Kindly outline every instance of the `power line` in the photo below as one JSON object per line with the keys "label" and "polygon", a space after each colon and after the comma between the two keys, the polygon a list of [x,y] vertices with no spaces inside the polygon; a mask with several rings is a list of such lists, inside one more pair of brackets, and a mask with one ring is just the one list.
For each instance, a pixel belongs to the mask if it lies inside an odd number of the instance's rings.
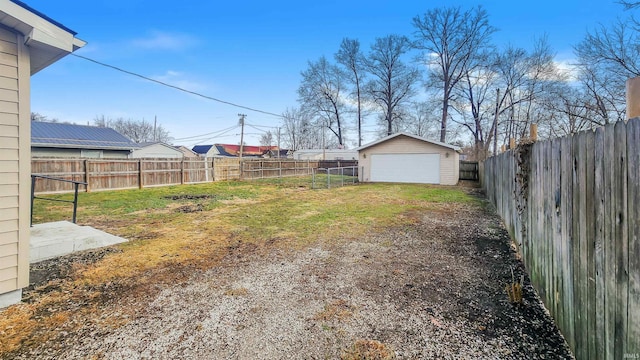
{"label": "power line", "polygon": [[108,68],[134,76],[165,86],[187,93],[224,104],[247,110],[260,113],[277,117],[282,119],[282,115],[277,114],[241,105],[219,99],[173,85],[136,73],[111,65],[77,54],[71,52],[71,55]]}
{"label": "power line", "polygon": [[221,133],[234,129],[238,127],[238,125],[234,125],[234,126],[224,129],[199,135],[192,136],[181,138],[173,139],[176,140],[194,140],[201,137],[205,137],[211,135],[219,133]]}

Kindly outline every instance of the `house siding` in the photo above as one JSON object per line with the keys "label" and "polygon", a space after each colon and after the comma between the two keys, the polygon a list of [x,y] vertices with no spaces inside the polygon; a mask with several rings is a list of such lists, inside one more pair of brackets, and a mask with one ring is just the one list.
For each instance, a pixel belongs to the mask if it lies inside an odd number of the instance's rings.
{"label": "house siding", "polygon": [[364,149],[359,152],[359,165],[361,173],[361,180],[365,182],[370,181],[371,173],[371,155],[376,154],[408,154],[412,153],[419,154],[440,154],[440,184],[445,185],[453,185],[457,184],[458,180],[459,154],[452,149],[405,136],[399,136]]}
{"label": "house siding", "polygon": [[30,129],[29,90],[30,72],[29,55],[22,36],[0,26],[0,224],[0,294],[17,290],[28,285],[29,255],[28,251],[29,247],[30,169]]}

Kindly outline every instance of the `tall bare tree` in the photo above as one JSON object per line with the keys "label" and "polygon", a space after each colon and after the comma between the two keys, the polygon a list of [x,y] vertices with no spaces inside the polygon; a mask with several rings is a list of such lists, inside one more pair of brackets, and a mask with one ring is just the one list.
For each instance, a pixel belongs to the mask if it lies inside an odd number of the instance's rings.
{"label": "tall bare tree", "polygon": [[440,141],[445,143],[447,136],[447,123],[449,115],[450,102],[454,95],[454,89],[467,73],[477,66],[478,57],[489,45],[490,38],[495,29],[489,24],[487,12],[480,6],[467,11],[462,11],[460,7],[443,7],[427,11],[422,17],[418,16],[413,18],[415,40],[414,46],[424,52],[422,58],[430,70],[430,75],[432,80],[438,83],[442,94],[442,113],[441,120]]}
{"label": "tall bare tree", "polygon": [[273,143],[274,137],[272,132],[270,131],[266,131],[265,133],[261,134],[260,139],[260,145],[263,146],[271,146]]}
{"label": "tall bare tree", "polygon": [[339,145],[343,145],[344,141],[343,136],[343,114],[346,110],[346,106],[344,96],[344,79],[345,75],[340,68],[332,64],[323,56],[317,61],[308,63],[308,69],[302,72],[302,82],[298,90],[299,100],[301,106],[305,112],[321,119],[323,124],[334,134],[337,139]]}
{"label": "tall bare tree", "polygon": [[283,124],[283,135],[282,139],[283,147],[294,150],[321,148],[322,146],[322,133],[320,132],[321,128],[317,123],[311,120],[311,117],[299,108],[289,108],[282,114]]}
{"label": "tall bare tree", "polygon": [[125,119],[123,118],[111,119],[102,115],[96,117],[93,121],[95,126],[112,128],[132,141],[136,143],[153,142],[160,142],[169,143],[173,140],[168,131],[161,125],[154,125],[153,123],[142,120]]}
{"label": "tall bare tree", "polygon": [[347,69],[348,78],[354,87],[353,94],[356,101],[356,116],[358,135],[358,146],[362,146],[362,93],[361,95],[362,86],[365,74],[364,65],[364,57],[360,50],[360,44],[358,40],[354,39],[344,38],[342,41],[339,49],[335,56],[336,60]]}
{"label": "tall bare tree", "polygon": [[609,27],[602,25],[592,31],[588,32],[583,40],[573,48],[578,58],[579,79],[585,92],[590,98],[587,104],[602,124],[614,122],[625,118],[625,83],[628,78],[640,76],[640,49],[637,45],[640,41],[640,34],[635,27],[635,21],[630,18],[625,20],[619,20]]}
{"label": "tall bare tree", "polygon": [[412,48],[408,37],[397,35],[390,35],[382,38],[377,38],[373,44],[366,60],[366,68],[372,79],[366,84],[366,91],[371,100],[381,109],[386,126],[388,135],[393,134],[393,122],[401,113],[400,109],[404,103],[409,101],[415,92],[415,85],[420,77],[420,73],[416,68],[409,66],[402,61],[401,57]]}

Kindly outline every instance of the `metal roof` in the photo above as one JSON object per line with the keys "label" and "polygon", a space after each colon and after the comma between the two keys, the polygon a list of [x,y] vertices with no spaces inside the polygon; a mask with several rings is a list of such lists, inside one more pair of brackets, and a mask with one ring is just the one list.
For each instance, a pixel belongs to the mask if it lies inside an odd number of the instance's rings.
{"label": "metal roof", "polygon": [[69,148],[101,149],[124,150],[130,150],[139,148],[139,145],[133,142],[121,134],[110,128],[69,124],[41,122],[31,121],[31,146]]}
{"label": "metal roof", "polygon": [[41,12],[36,10],[25,3],[21,1],[17,0],[8,0],[15,4],[39,16],[55,25],[68,32],[75,36],[77,33],[60,23],[61,22],[56,21],[45,14]]}
{"label": "metal roof", "polygon": [[212,145],[197,145],[192,148],[192,151],[198,154],[205,154],[214,146]]}

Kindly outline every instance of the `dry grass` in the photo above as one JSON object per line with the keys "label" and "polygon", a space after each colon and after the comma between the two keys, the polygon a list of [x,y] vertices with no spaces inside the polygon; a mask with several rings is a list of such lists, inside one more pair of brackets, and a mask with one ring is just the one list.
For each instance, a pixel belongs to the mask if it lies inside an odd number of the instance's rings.
{"label": "dry grass", "polygon": [[368,340],[360,339],[362,340],[357,340],[351,348],[344,350],[341,356],[341,360],[390,360],[395,359],[395,355],[394,351],[382,343],[376,340]]}
{"label": "dry grass", "polygon": [[324,309],[318,313],[314,316],[314,320],[323,321],[334,321],[332,320],[340,321],[344,320],[353,316],[354,307],[348,304],[348,302],[342,299],[338,299],[330,304],[325,305]]}
{"label": "dry grass", "polygon": [[[364,185],[327,190],[301,191],[299,187],[261,183],[221,183],[128,191],[81,194],[79,218],[82,225],[89,225],[132,240],[119,246],[123,252],[109,254],[94,264],[75,267],[72,276],[56,286],[56,290],[4,310],[0,319],[0,355],[53,338],[63,329],[70,331],[85,321],[98,322],[103,311],[117,299],[152,296],[160,284],[172,284],[187,281],[193,272],[214,267],[226,256],[238,252],[265,252],[277,247],[285,251],[293,251],[311,246],[319,241],[329,245],[359,238],[374,228],[413,222],[411,217],[401,215],[433,201],[472,201],[458,189],[411,185]],[[315,319],[324,321],[341,320],[352,316],[353,308],[342,300],[336,300],[317,315]],[[52,202],[36,207],[36,218],[47,221],[67,219],[66,209]],[[376,342],[364,341],[355,344],[353,351],[365,354],[386,354],[384,346]],[[125,312],[135,313],[136,308],[120,309],[125,315],[108,320],[102,325],[116,327],[128,322]],[[231,296],[245,296],[249,290],[235,287],[227,292]],[[192,213],[175,211],[186,207],[203,210]],[[183,194],[200,194],[197,199],[188,199]],[[389,357],[360,357],[368,359],[385,359]]]}

